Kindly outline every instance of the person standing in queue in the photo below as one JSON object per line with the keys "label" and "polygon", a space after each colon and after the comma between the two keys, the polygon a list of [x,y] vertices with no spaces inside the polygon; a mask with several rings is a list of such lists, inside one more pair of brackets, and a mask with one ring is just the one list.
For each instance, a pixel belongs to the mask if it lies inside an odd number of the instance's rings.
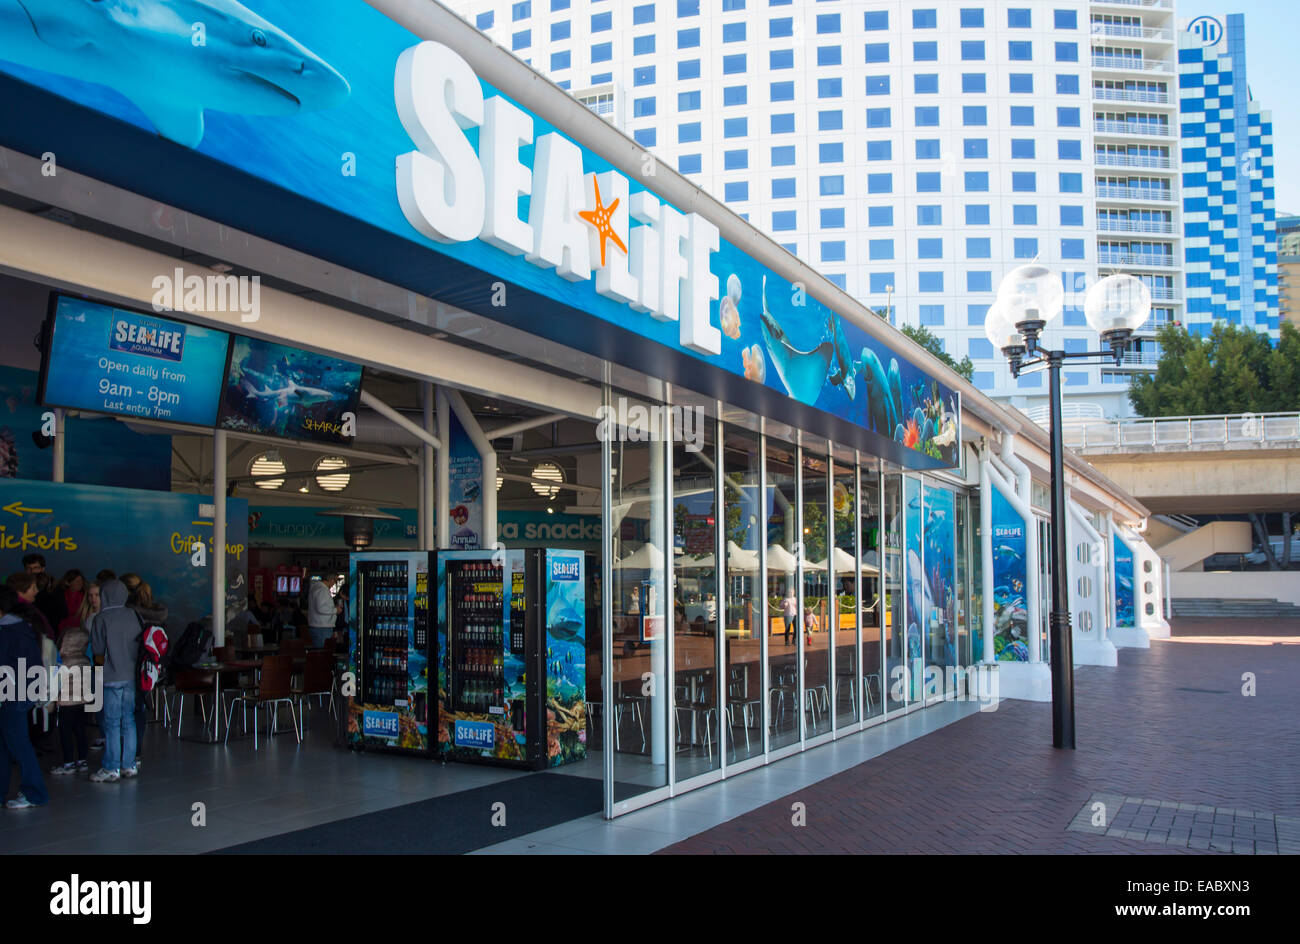
{"label": "person standing in queue", "polygon": [[[128,590],[127,607],[137,613],[140,618],[142,627],[161,626],[165,629],[168,616],[168,609],[165,603],[154,599],[150,585],[134,572],[122,574],[120,580]],[[134,715],[136,730],[136,752],[132,766],[139,769],[143,738],[147,725],[147,708],[143,692],[137,689]]]}
{"label": "person standing in queue", "polygon": [[92,621],[92,646],[95,656],[103,660],[103,699],[102,728],[105,739],[105,750],[102,768],[89,778],[93,783],[116,782],[120,779],[135,777],[139,772],[133,763],[137,750],[136,739],[135,709],[137,660],[143,629],[139,616],[126,606],[128,595],[125,585],[119,580],[108,580],[101,588],[102,608]]}
{"label": "person standing in queue", "polygon": [[[88,747],[86,729],[86,704],[94,699],[83,689],[80,700],[72,698],[73,692],[61,691],[58,706],[58,725],[64,763],[53,766],[50,772],[57,776],[72,775],[88,769]],[[74,672],[80,673],[91,664],[90,649],[91,624],[100,607],[100,587],[96,584],[89,584],[76,614],[72,614],[59,628],[59,655],[61,664]]]}
{"label": "person standing in queue", "polygon": [[333,596],[331,592],[333,581],[325,577],[310,581],[308,593],[307,621],[313,648],[323,648],[328,638],[334,633],[337,615]]}
{"label": "person standing in queue", "polygon": [[27,726],[27,715],[33,705],[26,697],[26,668],[42,663],[40,636],[31,624],[15,613],[19,606],[18,596],[10,586],[0,587],[0,667],[9,669],[15,679],[25,680],[19,685],[15,698],[0,702],[0,775],[3,785],[3,792],[7,795],[11,765],[17,763],[20,770],[20,791],[15,798],[6,802],[5,807],[13,811],[47,805],[49,797]]}

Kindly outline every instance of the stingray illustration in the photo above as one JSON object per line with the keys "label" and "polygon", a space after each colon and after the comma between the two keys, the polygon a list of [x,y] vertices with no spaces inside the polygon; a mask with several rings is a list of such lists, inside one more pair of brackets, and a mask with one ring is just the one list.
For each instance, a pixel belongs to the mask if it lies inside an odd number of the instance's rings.
{"label": "stingray illustration", "polygon": [[860,355],[857,372],[863,379],[867,396],[867,405],[872,430],[887,436],[892,436],[901,421],[902,406],[901,381],[897,360],[892,358],[887,372],[874,351],[864,347]]}
{"label": "stingray illustration", "polygon": [[764,276],[761,288],[762,313],[760,321],[765,345],[779,376],[790,395],[799,401],[808,405],[814,405],[829,375],[834,346],[832,340],[824,340],[810,350],[800,350],[791,343],[785,331],[769,311],[766,299],[766,279]]}
{"label": "stingray illustration", "polygon": [[350,95],[350,85],[340,73],[293,38],[235,0],[0,0],[0,58],[25,66],[111,87],[129,99],[147,116],[160,136],[194,149],[203,140],[205,109],[252,115],[283,115],[333,108]]}

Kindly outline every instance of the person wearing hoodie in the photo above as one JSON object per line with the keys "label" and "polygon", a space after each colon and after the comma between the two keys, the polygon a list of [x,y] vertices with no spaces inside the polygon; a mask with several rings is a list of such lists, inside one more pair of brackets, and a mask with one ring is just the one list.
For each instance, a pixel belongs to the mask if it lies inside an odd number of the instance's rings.
{"label": "person wearing hoodie", "polygon": [[318,649],[324,647],[326,639],[334,633],[337,614],[332,591],[333,581],[323,577],[311,581],[309,585],[307,618],[313,647]]}
{"label": "person wearing hoodie", "polygon": [[49,796],[27,728],[27,714],[33,704],[26,700],[26,669],[42,663],[40,638],[33,626],[15,613],[19,606],[18,594],[11,587],[0,587],[0,667],[10,669],[17,683],[16,698],[0,701],[0,784],[0,792],[7,794],[11,765],[16,762],[20,770],[20,791],[16,798],[4,804],[7,809],[16,810],[33,808],[48,803]]}
{"label": "person wearing hoodie", "polygon": [[[128,591],[127,606],[138,614],[144,627],[161,626],[165,629],[168,616],[168,609],[165,603],[154,599],[150,585],[134,572],[124,573],[120,579]],[[144,693],[137,690],[134,715],[136,724],[137,737],[136,742],[137,749],[133,766],[138,769],[143,739],[147,724],[147,708]]]}
{"label": "person wearing hoodie", "polygon": [[94,655],[103,659],[103,684],[104,688],[102,722],[106,745],[102,768],[89,778],[93,783],[112,782],[136,776],[138,771],[134,764],[137,737],[135,711],[137,659],[143,630],[140,618],[135,611],[127,607],[128,592],[121,580],[108,580],[101,586],[101,610],[92,620],[91,639]]}

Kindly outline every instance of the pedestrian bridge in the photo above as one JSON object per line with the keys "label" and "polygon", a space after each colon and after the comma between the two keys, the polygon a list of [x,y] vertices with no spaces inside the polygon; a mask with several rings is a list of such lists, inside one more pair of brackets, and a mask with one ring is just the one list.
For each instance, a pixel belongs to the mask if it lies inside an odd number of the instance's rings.
{"label": "pedestrian bridge", "polygon": [[1107,420],[1071,412],[1062,419],[1064,444],[1157,514],[1201,515],[1300,510],[1300,412]]}

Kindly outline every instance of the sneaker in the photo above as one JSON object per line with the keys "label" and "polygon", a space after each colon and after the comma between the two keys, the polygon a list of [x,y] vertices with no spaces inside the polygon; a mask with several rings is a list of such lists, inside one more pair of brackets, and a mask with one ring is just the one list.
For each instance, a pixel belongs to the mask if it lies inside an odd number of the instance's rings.
{"label": "sneaker", "polygon": [[72,775],[76,772],[78,768],[76,763],[66,763],[54,765],[50,769],[50,773],[56,776]]}
{"label": "sneaker", "polygon": [[102,768],[95,773],[90,775],[89,780],[96,783],[109,782],[117,782],[120,778],[119,771],[112,771]]}
{"label": "sneaker", "polygon": [[123,779],[127,779],[137,777],[139,772],[137,766],[131,766],[133,767],[122,768],[120,772],[120,777]]}
{"label": "sneaker", "polygon": [[75,765],[77,772],[81,772],[88,769],[88,760],[78,760]]}
{"label": "sneaker", "polygon": [[105,738],[98,738],[93,740],[89,746],[89,750],[100,750],[104,749],[105,743]]}
{"label": "sneaker", "polygon": [[5,805],[6,809],[15,810],[28,809],[37,807],[39,805],[33,803],[29,800],[20,792],[15,799],[8,801]]}

